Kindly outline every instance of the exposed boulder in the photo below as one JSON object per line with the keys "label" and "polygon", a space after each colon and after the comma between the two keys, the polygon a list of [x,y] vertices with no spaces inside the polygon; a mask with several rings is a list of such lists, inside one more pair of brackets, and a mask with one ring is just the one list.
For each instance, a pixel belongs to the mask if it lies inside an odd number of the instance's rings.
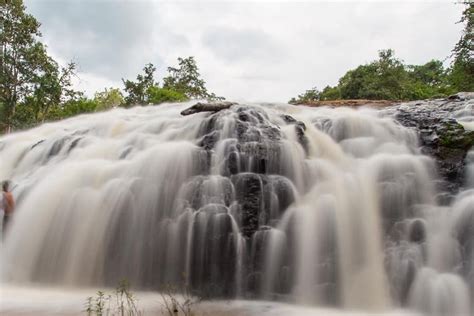
{"label": "exposed boulder", "polygon": [[[440,175],[443,181],[442,188],[450,193],[456,193],[462,184],[464,179],[465,170],[464,169],[467,152],[474,146],[474,131],[467,130],[463,125],[462,116],[466,116],[466,112],[473,112],[472,107],[474,100],[474,93],[460,93],[444,99],[440,99],[424,101],[416,101],[402,104],[394,107],[396,120],[406,127],[414,128],[418,133],[422,148],[422,153],[435,158]],[[459,112],[463,114],[460,118]]]}
{"label": "exposed boulder", "polygon": [[237,103],[225,101],[220,101],[222,102],[199,102],[189,108],[186,109],[181,112],[181,115],[186,116],[184,115],[189,115],[201,112],[217,112],[229,108]]}

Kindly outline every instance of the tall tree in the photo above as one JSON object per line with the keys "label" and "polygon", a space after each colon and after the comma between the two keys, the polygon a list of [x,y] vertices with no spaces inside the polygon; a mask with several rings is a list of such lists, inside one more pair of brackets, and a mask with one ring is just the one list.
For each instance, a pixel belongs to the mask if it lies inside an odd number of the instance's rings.
{"label": "tall tree", "polygon": [[339,85],[342,99],[387,99],[391,100],[404,98],[404,88],[403,84],[407,82],[408,76],[402,61],[396,58],[392,49],[388,49],[379,51],[379,59],[368,64],[360,66],[353,70],[347,72],[339,81]]}
{"label": "tall tree", "polygon": [[98,92],[95,93],[94,99],[97,103],[97,110],[105,110],[120,106],[121,106],[125,103],[124,98],[122,94],[118,88],[108,88],[110,89],[105,88],[104,91]]}
{"label": "tall tree", "polygon": [[429,86],[437,86],[445,83],[446,75],[446,71],[444,67],[442,62],[438,60],[432,60],[423,65],[410,65],[407,67],[410,73],[410,75],[413,79],[421,82]]}
{"label": "tall tree", "polygon": [[148,100],[150,104],[158,104],[166,102],[180,102],[187,101],[188,99],[184,94],[177,91],[164,88],[160,88],[159,86],[153,86],[149,88],[147,92]]}
{"label": "tall tree", "polygon": [[76,75],[75,71],[76,67],[75,63],[70,63],[65,67],[59,67],[57,63],[49,57],[48,60],[43,70],[43,74],[34,81],[35,88],[32,96],[28,98],[29,104],[34,108],[36,121],[39,122],[44,122],[48,116],[48,112],[54,107],[60,106],[67,101],[83,96],[81,92],[76,92],[72,87],[72,77]]}
{"label": "tall tree", "polygon": [[132,105],[137,104],[141,105],[148,104],[147,92],[149,88],[155,85],[154,77],[154,73],[156,69],[153,64],[149,63],[143,68],[144,74],[137,75],[137,81],[126,80],[122,79],[124,85],[124,89],[127,94],[125,101],[127,105]]}
{"label": "tall tree", "polygon": [[310,103],[310,102],[319,101],[321,96],[321,92],[316,88],[318,87],[312,87],[314,88],[305,91],[305,93],[298,95],[297,98],[293,98],[288,102],[291,104]]}
{"label": "tall tree", "polygon": [[168,75],[163,80],[163,88],[176,91],[184,95],[188,98],[193,99],[203,98],[204,99],[223,99],[222,97],[218,97],[213,93],[209,93],[205,85],[205,81],[202,79],[194,57],[191,56],[186,58],[178,58],[178,68],[172,67],[168,67]]}
{"label": "tall tree", "polygon": [[32,15],[25,13],[25,7],[22,0],[0,0],[1,5],[0,18],[0,45],[1,49],[0,56],[0,102],[3,107],[3,123],[4,127],[8,132],[11,128],[11,119],[15,112],[15,108],[19,102],[24,100],[34,87],[33,82],[38,80],[42,73],[48,60],[45,47],[37,40],[41,35],[39,30],[40,24]]}
{"label": "tall tree", "polygon": [[451,68],[451,72],[450,79],[455,88],[459,91],[474,91],[474,2],[470,0],[460,2],[465,5],[465,9],[463,11],[461,19],[459,22],[464,24],[464,28],[460,38],[453,50],[453,55],[454,59]]}

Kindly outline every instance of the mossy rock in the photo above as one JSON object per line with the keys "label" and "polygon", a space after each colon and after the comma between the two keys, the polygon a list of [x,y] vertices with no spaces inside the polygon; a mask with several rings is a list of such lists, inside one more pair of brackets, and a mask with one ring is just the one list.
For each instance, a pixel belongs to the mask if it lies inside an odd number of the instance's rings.
{"label": "mossy rock", "polygon": [[444,147],[458,149],[469,150],[474,144],[474,131],[466,131],[462,125],[456,122],[445,122],[441,128],[438,131],[440,139],[440,145]]}

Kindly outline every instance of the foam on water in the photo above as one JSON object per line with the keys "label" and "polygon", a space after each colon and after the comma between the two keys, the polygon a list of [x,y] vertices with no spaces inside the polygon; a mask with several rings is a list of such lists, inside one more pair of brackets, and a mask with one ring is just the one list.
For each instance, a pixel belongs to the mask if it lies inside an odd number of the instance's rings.
{"label": "foam on water", "polygon": [[[22,300],[23,292],[10,289],[15,286],[27,287],[51,286],[75,289],[115,285],[125,277],[138,290],[159,291],[168,284],[188,283],[195,294],[211,298],[262,299],[302,305],[270,304],[268,315],[311,314],[315,308],[344,308],[320,311],[325,315],[329,313],[354,315],[368,311],[382,313],[401,308],[411,308],[431,314],[469,314],[472,307],[474,281],[474,238],[473,234],[474,206],[470,190],[460,194],[451,206],[438,206],[435,197],[436,168],[433,160],[421,154],[415,131],[403,127],[374,109],[314,108],[268,104],[238,105],[215,114],[203,113],[183,117],[178,113],[191,104],[169,104],[152,107],[136,107],[77,117],[0,138],[0,179],[12,179],[18,206],[1,250],[1,276],[9,300]],[[267,315],[263,303],[255,302],[254,314]],[[472,173],[472,165],[468,164],[468,174]]]}

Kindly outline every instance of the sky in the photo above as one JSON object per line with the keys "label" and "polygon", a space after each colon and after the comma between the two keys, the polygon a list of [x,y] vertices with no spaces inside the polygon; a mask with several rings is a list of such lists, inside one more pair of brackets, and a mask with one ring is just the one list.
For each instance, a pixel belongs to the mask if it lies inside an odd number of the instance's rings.
{"label": "sky", "polygon": [[156,78],[160,81],[166,74],[167,66],[176,66],[177,57],[194,56],[209,91],[236,101],[249,101],[284,102],[312,87],[323,88],[327,85],[335,85],[340,77],[348,70],[376,59],[380,49],[394,48],[397,57],[409,64],[421,64],[433,59],[445,60],[460,37],[462,25],[456,23],[460,18],[463,7],[452,0],[424,1],[411,0],[387,1],[382,0],[348,1],[337,0],[329,1],[230,1],[90,0],[25,0],[27,11],[35,16],[42,24],[40,29],[50,54],[60,63],[74,61],[78,66],[76,88],[85,91],[88,96],[107,87],[123,87],[121,79],[134,79],[150,61],[157,67]]}

